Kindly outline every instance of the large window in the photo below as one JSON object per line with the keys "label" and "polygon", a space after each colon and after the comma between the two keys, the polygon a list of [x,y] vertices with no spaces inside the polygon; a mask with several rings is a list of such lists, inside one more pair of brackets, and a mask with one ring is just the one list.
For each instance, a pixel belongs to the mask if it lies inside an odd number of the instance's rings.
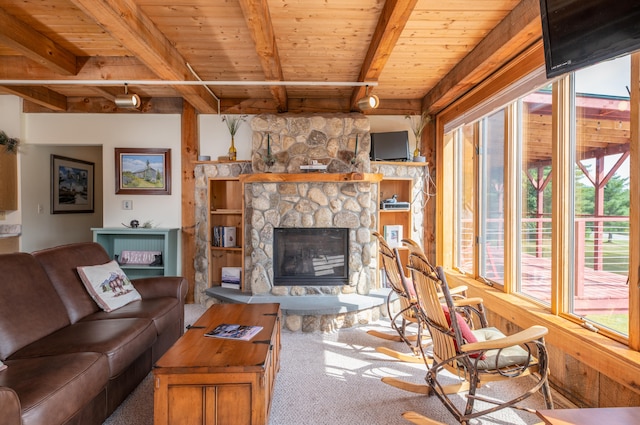
{"label": "large window", "polygon": [[505,111],[502,109],[481,120],[481,134],[479,145],[480,179],[478,179],[480,208],[479,242],[480,266],[479,275],[486,280],[500,284],[504,283],[504,173],[505,145]]}
{"label": "large window", "polygon": [[444,173],[455,180],[453,232],[457,235],[453,254],[454,267],[486,283],[503,285],[507,292],[518,293],[559,314],[620,339],[629,335],[629,241],[634,238],[629,229],[630,201],[630,145],[632,140],[630,96],[631,66],[628,56],[582,70],[551,83],[544,83],[534,90],[520,91],[516,99],[508,99],[503,108],[491,111],[484,116],[476,111],[467,112],[467,116],[476,118],[447,130],[444,142],[454,144],[452,173],[445,167]]}
{"label": "large window", "polygon": [[521,166],[520,192],[521,198],[519,280],[514,284],[515,290],[547,304],[551,302],[551,231],[552,219],[551,210],[552,170],[551,165],[552,113],[551,102],[552,94],[550,85],[524,96],[518,102],[518,119],[516,123],[520,126]]}
{"label": "large window", "polygon": [[574,284],[570,286],[570,312],[600,326],[604,326],[624,334],[628,334],[629,293],[627,284],[629,251],[629,181],[630,117],[629,91],[630,83],[630,58],[627,56],[575,72],[572,97],[575,114],[574,223]]}

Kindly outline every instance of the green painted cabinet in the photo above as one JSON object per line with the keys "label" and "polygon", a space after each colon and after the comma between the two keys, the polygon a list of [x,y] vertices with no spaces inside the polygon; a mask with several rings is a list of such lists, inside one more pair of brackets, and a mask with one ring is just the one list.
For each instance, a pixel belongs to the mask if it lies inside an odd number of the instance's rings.
{"label": "green painted cabinet", "polygon": [[121,264],[120,266],[130,279],[157,276],[177,276],[177,260],[178,228],[165,229],[161,228],[139,228],[135,229],[125,228],[92,228],[93,240],[101,244],[113,260],[117,255],[120,259],[123,251],[158,251],[162,253],[162,263],[158,265],[132,264]]}

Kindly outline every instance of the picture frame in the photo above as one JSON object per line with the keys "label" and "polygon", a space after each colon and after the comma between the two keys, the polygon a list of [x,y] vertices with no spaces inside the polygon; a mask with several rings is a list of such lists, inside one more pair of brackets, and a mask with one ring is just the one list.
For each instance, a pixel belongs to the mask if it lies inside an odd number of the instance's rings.
{"label": "picture frame", "polygon": [[115,148],[115,160],[116,194],[162,195],[171,195],[171,149],[155,148]]}
{"label": "picture frame", "polygon": [[95,163],[87,161],[51,154],[51,214],[79,213],[94,213],[94,192],[95,170]]}
{"label": "picture frame", "polygon": [[403,225],[384,225],[384,237],[386,241],[390,248],[397,248],[402,246],[403,232]]}

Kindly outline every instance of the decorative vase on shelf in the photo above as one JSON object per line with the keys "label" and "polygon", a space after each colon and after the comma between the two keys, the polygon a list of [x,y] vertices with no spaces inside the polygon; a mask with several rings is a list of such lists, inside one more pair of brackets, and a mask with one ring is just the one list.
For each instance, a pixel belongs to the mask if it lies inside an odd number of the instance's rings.
{"label": "decorative vase on shelf", "polygon": [[232,161],[236,161],[237,155],[237,151],[234,144],[234,138],[232,135],[231,140],[231,145],[228,151],[229,160]]}
{"label": "decorative vase on shelf", "polygon": [[236,161],[237,157],[237,151],[235,147],[234,140],[235,135],[242,122],[246,120],[247,115],[233,116],[227,116],[222,116],[222,121],[226,123],[231,137],[231,145],[228,151],[228,156],[230,161]]}

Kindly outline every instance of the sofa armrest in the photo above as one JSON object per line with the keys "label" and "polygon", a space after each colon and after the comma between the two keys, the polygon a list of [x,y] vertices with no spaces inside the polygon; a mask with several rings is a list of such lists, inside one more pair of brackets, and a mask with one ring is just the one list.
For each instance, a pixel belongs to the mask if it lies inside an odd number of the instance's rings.
{"label": "sofa armrest", "polygon": [[163,276],[159,277],[151,277],[135,279],[132,282],[135,288],[141,295],[143,299],[148,299],[162,297],[173,297],[178,299],[182,303],[184,303],[188,288],[187,280],[184,277]]}
{"label": "sofa armrest", "polygon": [[21,407],[19,399],[14,390],[10,388],[0,386],[0,413],[0,425],[21,425]]}

